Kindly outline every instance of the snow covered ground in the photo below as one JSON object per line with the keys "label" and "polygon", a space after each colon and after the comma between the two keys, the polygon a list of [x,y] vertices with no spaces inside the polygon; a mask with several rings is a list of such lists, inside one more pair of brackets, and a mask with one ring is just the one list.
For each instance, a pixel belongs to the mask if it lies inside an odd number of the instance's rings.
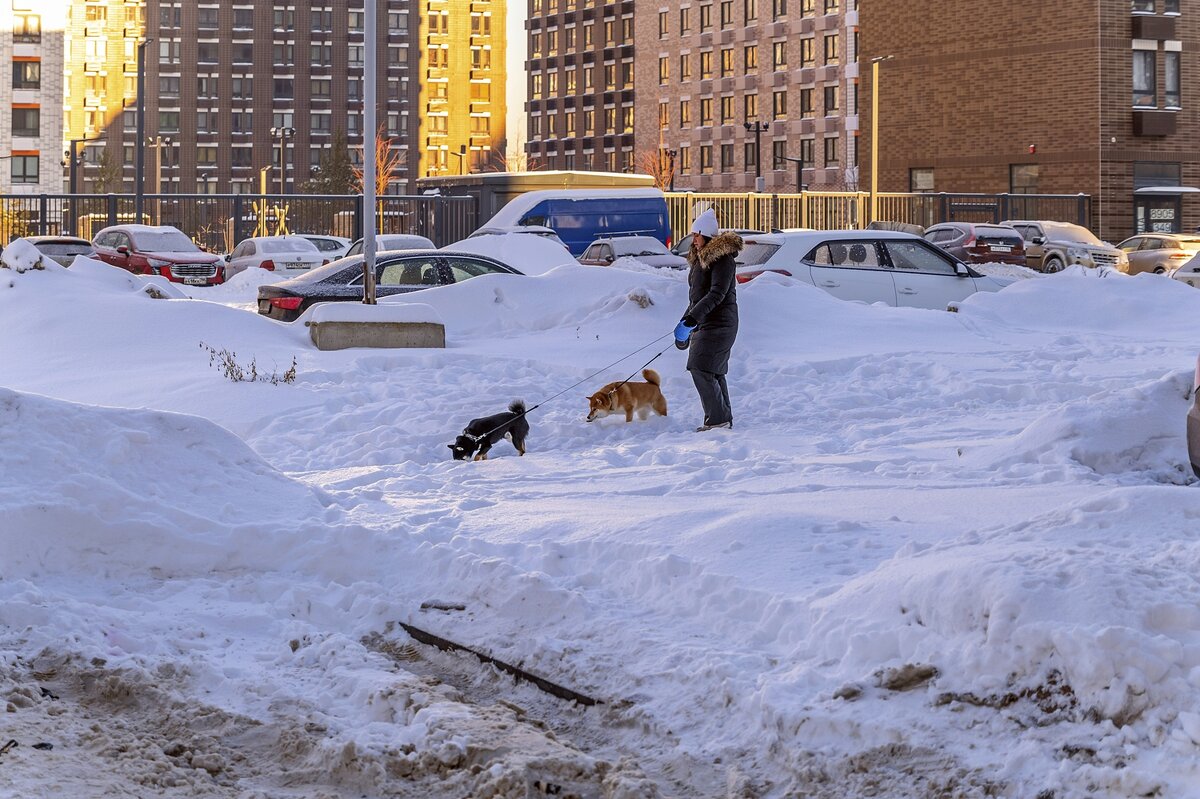
{"label": "snow covered ground", "polygon": [[[1200,498],[1187,464],[1183,427],[1196,353],[1200,292],[1171,280],[1071,270],[968,299],[957,314],[850,304],[771,273],[739,288],[742,325],[730,376],[736,429],[695,434],[699,403],[669,333],[686,305],[684,274],[565,266],[531,277],[490,276],[414,295],[447,324],[447,349],[315,351],[301,322],[284,325],[253,313],[257,269],[191,300],[81,261],[73,269],[0,270],[0,700],[5,701],[0,796],[405,797],[1083,797],[1188,796],[1200,793]],[[471,418],[501,411],[513,397],[536,404],[584,381],[532,412],[528,456],[502,442],[485,463],[452,462],[445,447]],[[585,424],[587,393],[633,373],[666,346],[656,361],[671,414],[627,425],[620,417]],[[599,700],[592,708],[557,699],[460,653],[445,653],[409,638],[404,622]],[[270,379],[296,363],[295,381],[230,382],[210,353],[222,351]]]}

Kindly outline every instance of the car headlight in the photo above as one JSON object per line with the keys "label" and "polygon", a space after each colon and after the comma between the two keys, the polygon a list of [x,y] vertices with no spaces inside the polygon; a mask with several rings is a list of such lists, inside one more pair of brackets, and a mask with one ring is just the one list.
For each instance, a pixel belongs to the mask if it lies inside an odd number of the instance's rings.
{"label": "car headlight", "polygon": [[151,257],[147,257],[147,262],[152,268],[161,269],[171,265],[171,261]]}
{"label": "car headlight", "polygon": [[1087,249],[1070,247],[1067,251],[1068,257],[1074,261],[1090,261],[1091,259],[1090,253]]}

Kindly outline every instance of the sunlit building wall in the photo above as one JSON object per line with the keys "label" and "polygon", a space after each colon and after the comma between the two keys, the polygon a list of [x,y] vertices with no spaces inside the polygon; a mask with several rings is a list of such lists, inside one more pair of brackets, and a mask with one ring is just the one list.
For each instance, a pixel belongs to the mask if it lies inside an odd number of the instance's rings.
{"label": "sunlit building wall", "polygon": [[0,180],[0,194],[57,193],[63,189],[61,165],[63,134],[65,35],[68,0],[9,0],[0,4],[0,84],[7,89],[0,104]]}

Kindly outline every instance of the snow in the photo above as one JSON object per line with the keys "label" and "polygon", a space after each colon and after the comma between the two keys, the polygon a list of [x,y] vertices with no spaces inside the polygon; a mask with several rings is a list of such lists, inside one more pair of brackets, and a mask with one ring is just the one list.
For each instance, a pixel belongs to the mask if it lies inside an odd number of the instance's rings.
{"label": "snow", "polygon": [[490,234],[473,236],[442,248],[449,251],[489,256],[497,259],[526,275],[540,275],[564,264],[578,266],[577,262],[566,247],[553,240],[541,236],[526,234]]}
{"label": "snow", "polygon": [[18,238],[9,243],[0,254],[0,266],[22,273],[30,270],[47,268],[46,265],[51,259],[43,259],[42,255],[32,243],[22,238]]}
{"label": "snow", "polygon": [[[1186,796],[1200,792],[1200,611],[1196,610],[1200,506],[1184,443],[1200,293],[1174,280],[1073,269],[970,297],[953,313],[847,303],[772,273],[738,287],[742,324],[730,373],[735,429],[692,434],[700,414],[693,386],[669,334],[687,302],[683,273],[560,265],[530,277],[495,275],[382,301],[372,313],[443,321],[446,350],[315,350],[303,329],[255,314],[256,270],[217,287],[163,295],[152,282],[83,258],[70,268],[2,272],[0,297],[0,695],[13,748],[0,757],[9,795],[283,797],[580,795],[597,797]],[[661,376],[670,416],[584,423],[588,393],[649,363]],[[515,397],[533,407],[528,455],[501,441],[487,462],[451,462],[445,446],[470,419],[499,412]],[[557,699],[460,654],[442,652],[408,638],[403,621],[602,701],[590,709]],[[202,344],[269,371],[298,363],[295,383],[230,382]],[[355,315],[362,306],[347,302],[322,313]]]}
{"label": "snow", "polygon": [[407,301],[409,302],[390,302],[367,305],[357,302],[318,303],[306,312],[303,317],[306,322],[314,323],[335,322],[423,323],[443,324],[440,315],[429,304]]}

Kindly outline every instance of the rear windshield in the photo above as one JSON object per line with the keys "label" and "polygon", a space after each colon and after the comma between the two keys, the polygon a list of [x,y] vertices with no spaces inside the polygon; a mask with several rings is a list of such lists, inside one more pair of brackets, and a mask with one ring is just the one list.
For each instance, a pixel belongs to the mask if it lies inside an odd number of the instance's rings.
{"label": "rear windshield", "polygon": [[778,250],[781,245],[763,243],[747,242],[736,259],[736,264],[751,266],[766,263]]}
{"label": "rear windshield", "polygon": [[86,254],[92,251],[92,247],[87,244],[65,243],[41,243],[35,246],[41,253],[49,255],[67,255]]}
{"label": "rear windshield", "polygon": [[1013,229],[1002,227],[993,227],[977,226],[975,230],[977,240],[985,242],[990,242],[1007,244],[1012,246],[1023,245],[1023,240],[1019,233]]}
{"label": "rear windshield", "polygon": [[649,237],[628,237],[628,238],[612,240],[613,248],[617,255],[630,255],[634,256],[647,255],[657,255],[668,254],[666,247],[656,239]]}
{"label": "rear windshield", "polygon": [[199,252],[199,247],[180,231],[154,231],[152,232],[140,232],[135,235],[138,247],[141,251],[154,252]]}
{"label": "rear windshield", "polygon": [[286,253],[299,252],[308,253],[317,252],[317,248],[310,242],[304,239],[293,239],[295,240],[273,241],[265,241],[261,242],[263,251],[269,253]]}

